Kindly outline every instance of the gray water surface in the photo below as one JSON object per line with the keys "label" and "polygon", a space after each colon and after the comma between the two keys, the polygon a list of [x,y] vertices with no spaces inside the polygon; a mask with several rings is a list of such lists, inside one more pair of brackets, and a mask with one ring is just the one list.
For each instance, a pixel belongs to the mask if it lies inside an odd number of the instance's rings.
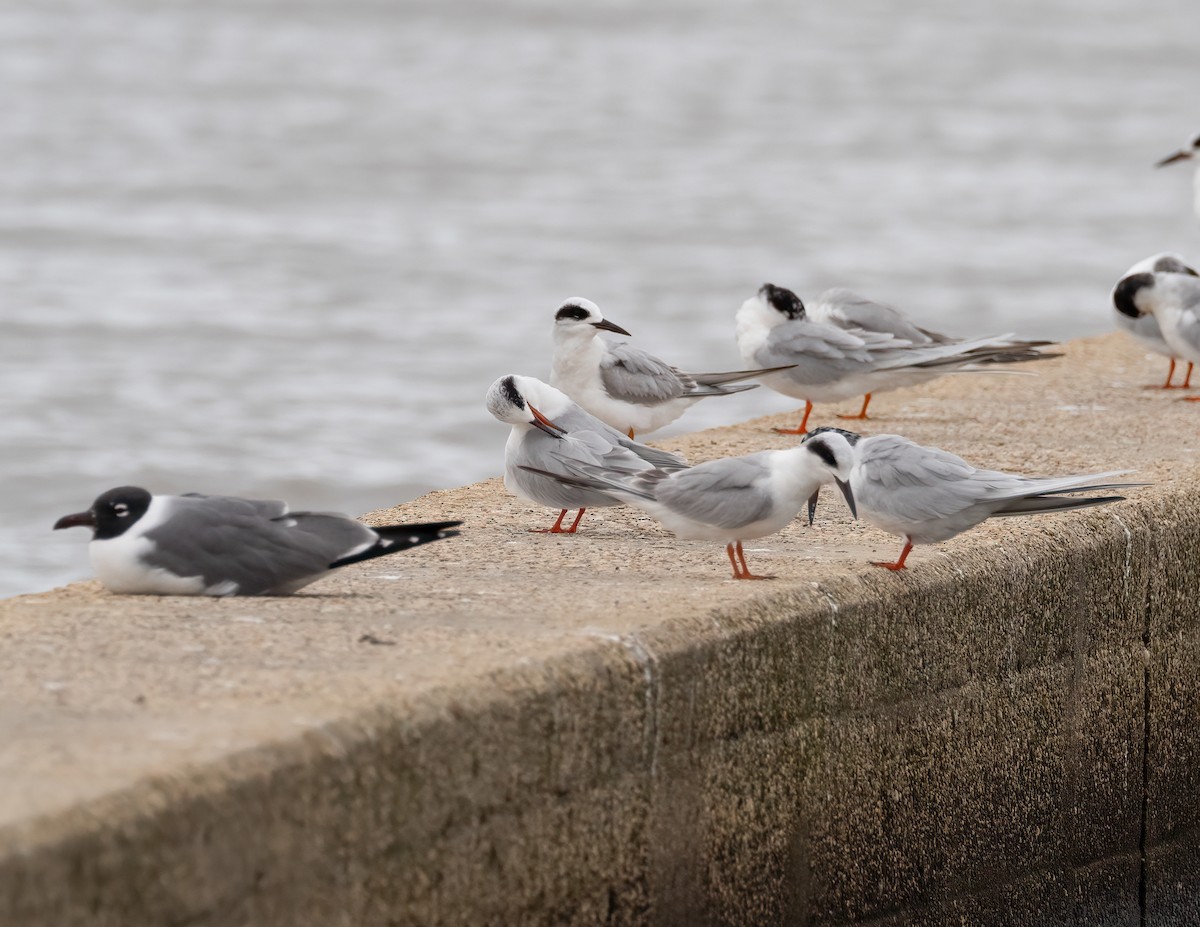
{"label": "gray water surface", "polygon": [[[499,473],[506,431],[481,406],[487,384],[504,372],[547,376],[552,312],[567,295],[589,296],[645,347],[688,369],[738,367],[733,312],[766,279],[808,294],[844,284],[954,333],[1067,338],[1110,330],[1109,290],[1125,266],[1158,249],[1200,255],[1188,170],[1150,167],[1200,127],[1196,96],[1200,5],[1189,2],[1030,0],[1000,4],[853,2],[439,3],[105,0],[21,3],[0,4],[0,486],[0,595],[32,591],[88,575],[85,532],[50,532],[51,523],[115,484],[288,498],[294,506],[363,511]],[[674,433],[796,407],[796,402],[759,390],[698,405],[671,429]]]}

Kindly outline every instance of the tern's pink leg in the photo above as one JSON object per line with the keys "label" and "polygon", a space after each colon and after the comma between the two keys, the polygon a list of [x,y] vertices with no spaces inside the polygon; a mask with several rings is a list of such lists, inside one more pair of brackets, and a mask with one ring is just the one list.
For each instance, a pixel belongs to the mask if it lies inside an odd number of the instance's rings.
{"label": "tern's pink leg", "polygon": [[893,563],[886,562],[872,561],[872,565],[883,567],[890,570],[895,571],[901,570],[906,568],[905,563],[907,557],[913,547],[911,539],[906,537],[906,542],[901,554],[897,561]]}
{"label": "tern's pink leg", "polygon": [[837,418],[845,420],[868,420],[867,410],[871,397],[871,393],[865,394],[863,405],[859,413],[854,415],[844,414],[839,414]]}
{"label": "tern's pink leg", "polygon": [[807,422],[813,407],[811,401],[806,400],[804,415],[799,427],[795,429],[774,428],[773,431],[780,434],[793,434],[800,435],[807,434]]}

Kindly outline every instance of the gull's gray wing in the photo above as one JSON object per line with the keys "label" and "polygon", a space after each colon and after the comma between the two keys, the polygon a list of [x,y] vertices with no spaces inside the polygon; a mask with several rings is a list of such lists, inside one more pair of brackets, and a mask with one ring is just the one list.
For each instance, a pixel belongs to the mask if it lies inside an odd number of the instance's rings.
{"label": "gull's gray wing", "polygon": [[773,502],[770,492],[769,468],[767,462],[770,451],[746,456],[713,460],[679,472],[658,481],[655,493],[656,500],[678,514],[701,523],[726,528],[738,528],[765,518],[772,511]]}
{"label": "gull's gray wing", "polygon": [[185,493],[182,498],[213,500],[224,500],[236,503],[245,503],[253,507],[258,514],[265,518],[276,518],[286,514],[289,510],[288,504],[281,500],[259,500],[236,497],[209,495],[200,493]]}
{"label": "gull's gray wing", "polygon": [[600,376],[603,387],[612,398],[631,403],[651,406],[679,398],[695,390],[698,385],[692,378],[659,359],[624,342],[610,344],[600,364]]}
{"label": "gull's gray wing", "polygon": [[288,587],[324,573],[332,562],[376,542],[376,534],[365,525],[341,514],[297,512],[274,518],[264,518],[257,502],[230,497],[178,497],[173,498],[168,519],[144,535],[154,546],[142,557],[149,565],[164,568],[179,576],[200,576],[207,588],[220,587],[222,594],[257,595]]}
{"label": "gull's gray wing", "polygon": [[809,317],[814,321],[834,325],[845,330],[862,329],[869,331],[889,333],[913,344],[948,343],[954,340],[947,336],[919,328],[892,307],[860,296],[844,288],[833,288],[822,293],[807,308]]}

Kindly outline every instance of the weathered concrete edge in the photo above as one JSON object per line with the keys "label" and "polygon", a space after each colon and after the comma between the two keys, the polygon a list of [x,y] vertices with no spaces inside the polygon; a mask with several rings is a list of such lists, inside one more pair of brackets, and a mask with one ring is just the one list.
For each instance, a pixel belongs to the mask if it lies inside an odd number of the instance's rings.
{"label": "weathered concrete edge", "polygon": [[[530,914],[529,898],[543,899],[541,922],[625,922],[650,917],[657,922],[704,922],[702,913],[663,910],[664,900],[681,901],[678,887],[704,886],[706,859],[687,856],[678,835],[660,832],[663,820],[688,818],[698,797],[664,787],[679,745],[666,742],[666,665],[728,650],[731,643],[788,625],[815,626],[828,623],[830,596],[844,610],[872,610],[872,592],[954,601],[964,583],[1012,584],[1014,562],[1027,566],[1075,555],[1110,559],[1116,572],[1101,573],[1101,586],[1124,571],[1131,605],[1141,595],[1138,641],[1149,646],[1148,689],[1128,693],[1152,704],[1188,629],[1171,610],[1200,596],[1196,572],[1198,495],[1175,486],[1148,491],[1113,514],[1093,511],[1063,519],[1063,534],[1027,537],[1011,561],[963,556],[960,566],[928,567],[902,587],[874,572],[814,589],[787,590],[732,611],[671,623],[616,640],[598,638],[569,659],[523,666],[427,694],[427,698],[401,706],[384,705],[300,736],[233,755],[224,761],[153,780],[86,806],[0,833],[0,843],[13,849],[0,864],[0,888],[12,923],[173,924],[298,923],[297,915],[324,923],[472,923],[453,907],[455,879],[421,862],[420,837],[440,839],[475,867],[480,848],[495,853],[494,829],[472,846],[470,831],[485,832],[500,815],[540,817],[538,825],[515,828],[519,834],[563,834],[556,846],[514,848],[513,858],[495,861],[497,874],[531,870],[516,911]],[[607,858],[597,860],[575,845],[547,796],[592,805],[593,819],[624,822],[602,842]],[[726,729],[699,733],[691,745],[783,733],[826,720],[821,712],[796,711],[778,725],[731,715]],[[1150,858],[1196,858],[1200,833],[1185,804],[1146,852]],[[1139,845],[1105,858],[1070,861],[1073,870],[1118,861],[1118,895],[1146,891]],[[434,888],[409,893],[404,907],[380,885],[379,860]],[[1186,719],[1168,711],[1156,723],[1174,753],[1195,754],[1197,740],[1179,727]],[[1171,761],[1155,755],[1156,741],[1149,740],[1146,771],[1164,782],[1149,793],[1154,801],[1177,786]],[[552,853],[575,863],[573,882],[541,858]],[[480,904],[502,923],[503,898],[466,906],[474,914]],[[557,745],[544,756],[528,752],[544,733]],[[869,700],[840,706],[840,711],[868,712],[879,706]],[[1159,619],[1177,636],[1168,641],[1154,630]],[[1106,653],[1097,646],[1071,656],[1076,660]],[[1067,886],[1061,900],[1075,899],[1078,886]],[[674,802],[680,806],[666,816],[655,810]],[[957,902],[938,897],[929,910]],[[1018,872],[1008,881],[1018,885],[1030,874]],[[1152,884],[1169,881],[1152,868]],[[421,801],[437,793],[439,808]],[[1038,669],[1056,671],[1050,657]],[[1135,870],[1141,886],[1127,884]]]}

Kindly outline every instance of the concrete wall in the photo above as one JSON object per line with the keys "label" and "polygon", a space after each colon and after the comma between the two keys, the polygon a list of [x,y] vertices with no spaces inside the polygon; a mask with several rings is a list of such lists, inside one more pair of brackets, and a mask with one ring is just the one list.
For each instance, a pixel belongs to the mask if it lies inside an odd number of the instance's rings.
{"label": "concrete wall", "polygon": [[[881,534],[830,534],[845,569],[816,565],[776,584],[721,583],[721,550],[699,549],[701,575],[670,582],[677,542],[656,535],[661,573],[608,578],[618,616],[559,639],[548,629],[563,618],[540,602],[526,620],[492,602],[504,633],[436,595],[411,607],[456,630],[416,661],[466,660],[458,669],[423,678],[392,648],[327,644],[339,622],[353,639],[360,611],[378,625],[397,605],[362,577],[344,580],[360,597],[303,597],[266,604],[123,599],[88,590],[10,601],[0,615],[0,640],[8,649],[13,740],[60,744],[111,722],[117,760],[98,747],[72,763],[32,753],[37,782],[0,760],[24,803],[0,816],[0,924],[60,927],[467,924],[844,925],[986,924],[1179,925],[1200,923],[1200,639],[1200,521],[1195,465],[1175,464],[1170,478],[1116,506],[1038,520],[1012,520],[946,545],[951,557],[918,550],[904,575],[863,568],[862,537],[879,553],[894,553]],[[136,647],[163,648],[203,636],[208,625],[260,615],[269,623],[237,677],[253,674],[259,688],[225,703],[198,682],[177,697],[155,669],[127,688],[96,682],[96,697],[56,709],[12,679],[56,634],[99,643],[124,619]],[[529,510],[515,508],[516,530],[480,545],[541,576],[559,577],[559,603],[583,587],[562,582],[556,561],[530,563],[547,539],[523,533]],[[136,691],[187,734],[162,752],[143,756],[155,724],[107,697],[118,688],[122,698]],[[491,484],[423,501],[411,517],[470,512],[499,491]],[[413,558],[420,589],[465,567],[449,541],[428,571]],[[627,526],[616,512],[592,526],[601,548]],[[259,675],[280,641],[296,644],[272,675]],[[583,534],[546,557],[586,557]],[[282,721],[300,707],[311,715],[299,733]],[[171,625],[136,617],[150,608],[171,614]],[[160,672],[177,680],[190,670],[165,660]],[[87,791],[88,763],[105,787]],[[524,586],[495,593],[520,600]]]}

